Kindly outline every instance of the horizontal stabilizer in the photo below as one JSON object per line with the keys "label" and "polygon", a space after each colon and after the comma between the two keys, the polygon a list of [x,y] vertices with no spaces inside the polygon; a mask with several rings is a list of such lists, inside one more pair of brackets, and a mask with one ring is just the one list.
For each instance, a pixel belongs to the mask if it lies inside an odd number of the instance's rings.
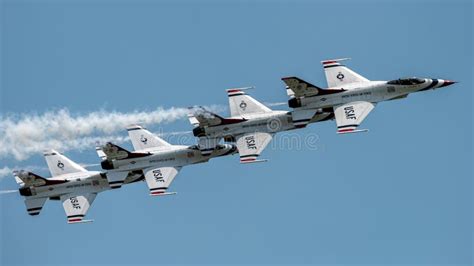
{"label": "horizontal stabilizer", "polygon": [[297,77],[285,77],[281,79],[287,86],[287,94],[298,98],[301,97],[305,97],[319,95],[326,95],[343,92],[345,91],[342,89],[323,89],[316,86],[308,82]]}
{"label": "horizontal stabilizer", "polygon": [[60,184],[68,182],[67,180],[55,180],[47,179],[38,175],[34,173],[22,170],[18,171],[14,171],[13,174],[15,177],[15,179],[20,186],[31,186],[38,187],[48,185],[53,185]]}
{"label": "horizontal stabilizer", "polygon": [[47,199],[48,198],[35,198],[29,199],[31,198],[26,198],[24,202],[25,202],[26,207],[28,214],[33,216],[38,215],[39,215]]}
{"label": "horizontal stabilizer", "polygon": [[98,146],[96,148],[96,152],[99,158],[103,160],[106,160],[107,158],[107,156],[102,149],[102,147]]}
{"label": "horizontal stabilizer", "polygon": [[121,160],[131,158],[137,158],[144,157],[150,155],[150,153],[146,152],[133,152],[133,153],[117,145],[110,142],[109,142],[104,145],[104,146],[100,147],[102,151],[106,156],[107,160]]}
{"label": "horizontal stabilizer", "polygon": [[298,109],[291,112],[293,125],[298,128],[302,128],[306,126],[316,114],[317,110],[313,109],[306,110],[304,109],[300,110]]}
{"label": "horizontal stabilizer", "polygon": [[198,141],[198,146],[203,156],[208,156],[212,154],[212,153],[216,148],[220,141],[220,138],[214,138],[200,137]]}
{"label": "horizontal stabilizer", "polygon": [[125,171],[112,171],[114,170],[106,172],[106,175],[109,185],[111,189],[116,189],[121,187],[125,181],[129,174],[129,172]]}

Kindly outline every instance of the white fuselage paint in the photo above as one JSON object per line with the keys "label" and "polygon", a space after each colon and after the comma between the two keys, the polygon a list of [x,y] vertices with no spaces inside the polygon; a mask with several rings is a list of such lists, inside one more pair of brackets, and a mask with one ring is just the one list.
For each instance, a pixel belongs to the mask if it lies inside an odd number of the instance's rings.
{"label": "white fuselage paint", "polygon": [[28,188],[31,190],[32,196],[25,197],[29,199],[38,198],[44,198],[59,197],[66,194],[79,194],[98,193],[110,189],[109,184],[105,176],[102,176],[100,172],[96,171],[90,171],[86,172],[82,172],[67,174],[48,179],[48,181],[63,180],[68,182],[59,184],[38,186],[34,187],[32,186]]}
{"label": "white fuselage paint", "polygon": [[236,153],[236,147],[232,145],[227,144],[221,145],[208,156],[203,156],[197,146],[192,146],[174,145],[169,147],[154,149],[149,149],[146,151],[152,153],[147,156],[135,158],[129,158],[118,160],[113,160],[113,169],[117,171],[126,171],[139,170],[151,167],[161,168],[162,167],[181,167],[192,164],[207,162],[209,159],[229,154],[233,154]]}
{"label": "white fuselage paint", "polygon": [[404,97],[411,93],[426,89],[426,88],[435,89],[443,86],[445,81],[441,80],[424,79],[424,82],[420,84],[408,85],[400,85],[388,84],[387,81],[374,81],[353,83],[338,87],[328,88],[329,91],[333,89],[340,90],[344,88],[345,92],[324,95],[320,95],[305,97],[300,97],[301,105],[301,109],[312,109],[332,107],[348,103],[360,101],[375,103]]}
{"label": "white fuselage paint", "polygon": [[232,124],[228,124],[213,126],[204,126],[205,134],[207,137],[214,138],[220,138],[228,136],[235,136],[248,133],[260,132],[269,133],[275,133],[290,130],[297,128],[293,125],[291,113],[287,111],[273,111],[271,112],[248,115],[245,116],[246,121],[244,121]]}

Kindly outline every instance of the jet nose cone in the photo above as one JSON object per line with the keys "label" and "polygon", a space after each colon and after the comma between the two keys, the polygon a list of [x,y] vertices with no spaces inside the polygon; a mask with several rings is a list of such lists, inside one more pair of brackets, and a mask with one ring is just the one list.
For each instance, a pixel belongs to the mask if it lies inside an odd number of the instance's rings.
{"label": "jet nose cone", "polygon": [[443,82],[441,86],[439,87],[444,87],[449,86],[458,82],[450,80],[443,80]]}

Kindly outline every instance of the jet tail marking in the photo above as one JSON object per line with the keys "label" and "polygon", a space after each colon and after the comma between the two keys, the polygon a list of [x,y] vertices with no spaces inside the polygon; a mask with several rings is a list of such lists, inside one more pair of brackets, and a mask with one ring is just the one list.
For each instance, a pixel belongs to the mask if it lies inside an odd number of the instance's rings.
{"label": "jet tail marking", "polygon": [[351,58],[343,58],[341,59],[337,59],[327,60],[321,61],[324,69],[328,87],[339,87],[347,84],[359,82],[366,82],[370,81],[339,62],[348,60]]}

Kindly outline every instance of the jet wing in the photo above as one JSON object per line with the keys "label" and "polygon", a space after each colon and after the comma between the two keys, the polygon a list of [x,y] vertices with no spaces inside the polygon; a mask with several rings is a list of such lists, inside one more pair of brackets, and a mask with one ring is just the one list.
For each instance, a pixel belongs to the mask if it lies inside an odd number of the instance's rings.
{"label": "jet wing", "polygon": [[375,106],[375,104],[369,102],[359,101],[336,106],[334,108],[334,112],[338,131],[337,132],[341,134],[344,133],[351,133],[367,131],[368,130],[356,130],[357,128],[367,116],[370,112]]}
{"label": "jet wing", "polygon": [[254,133],[249,133],[238,136],[236,140],[237,147],[240,155],[240,162],[245,163],[262,162],[267,160],[257,160],[257,158],[260,154],[265,148],[272,139],[272,135],[268,133],[256,132]]}
{"label": "jet wing", "polygon": [[143,171],[145,175],[145,179],[150,191],[150,196],[158,196],[176,194],[175,192],[165,192],[171,184],[174,179],[178,174],[181,167],[163,167],[157,168],[151,167],[149,168],[145,168]]}
{"label": "jet wing", "polygon": [[282,78],[283,82],[287,85],[287,92],[289,91],[288,90],[292,92],[293,93],[288,93],[291,96],[299,97],[318,94],[319,90],[323,90],[322,89],[316,86],[297,77],[284,77],[286,78]]}
{"label": "jet wing", "polygon": [[97,194],[95,193],[89,193],[87,194],[80,195],[72,194],[61,195],[60,199],[63,203],[63,206],[68,219],[69,224],[75,223],[88,222],[92,222],[92,220],[83,220],[90,206],[93,202]]}

